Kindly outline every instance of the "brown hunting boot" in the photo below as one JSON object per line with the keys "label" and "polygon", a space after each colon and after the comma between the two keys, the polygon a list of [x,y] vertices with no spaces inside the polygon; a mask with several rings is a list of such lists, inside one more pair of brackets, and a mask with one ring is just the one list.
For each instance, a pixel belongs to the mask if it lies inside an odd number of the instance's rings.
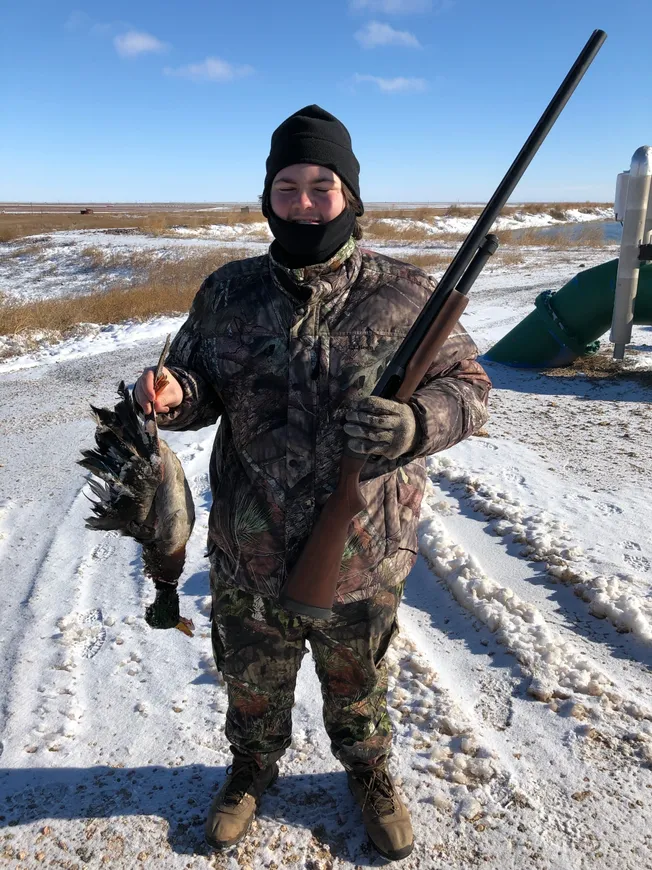
{"label": "brown hunting boot", "polygon": [[366,830],[373,845],[382,856],[391,860],[406,858],[412,851],[414,842],[410,816],[407,808],[401,801],[384,763],[373,767],[360,767],[347,771],[349,787],[362,810],[363,820]]}
{"label": "brown hunting boot", "polygon": [[275,782],[279,773],[277,764],[273,763],[260,770],[255,760],[244,756],[234,756],[234,761],[227,769],[227,778],[211,805],[205,827],[205,838],[208,845],[214,849],[221,850],[226,849],[238,843],[248,832],[264,790]]}

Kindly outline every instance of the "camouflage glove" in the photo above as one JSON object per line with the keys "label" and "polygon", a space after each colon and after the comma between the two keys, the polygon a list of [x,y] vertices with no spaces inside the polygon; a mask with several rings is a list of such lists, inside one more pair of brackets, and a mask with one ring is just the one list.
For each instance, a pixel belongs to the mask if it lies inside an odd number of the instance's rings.
{"label": "camouflage glove", "polygon": [[413,411],[410,405],[378,397],[370,396],[360,398],[350,405],[346,414],[345,433],[350,436],[346,446],[358,454],[373,454],[382,456],[388,459],[395,459],[415,448],[419,437],[419,428]]}
{"label": "camouflage glove", "polygon": [[167,629],[176,627],[180,622],[179,599],[176,584],[156,584],[156,596],[154,602],[147,606],[145,614],[145,620],[152,628],[161,629]]}

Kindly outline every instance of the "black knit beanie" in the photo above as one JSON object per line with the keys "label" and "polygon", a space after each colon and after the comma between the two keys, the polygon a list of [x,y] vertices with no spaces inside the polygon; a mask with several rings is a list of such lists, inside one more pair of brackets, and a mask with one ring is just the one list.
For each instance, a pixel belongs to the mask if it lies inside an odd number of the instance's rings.
{"label": "black knit beanie", "polygon": [[359,179],[360,166],[352,150],[350,134],[344,125],[330,113],[314,104],[299,110],[285,120],[272,134],[270,154],[266,162],[266,175],[262,203],[262,210],[265,217],[269,217],[269,198],[271,186],[276,175],[280,170],[290,165],[302,163],[324,166],[335,172],[357,198],[361,205],[356,214],[363,215],[364,209],[360,200]]}

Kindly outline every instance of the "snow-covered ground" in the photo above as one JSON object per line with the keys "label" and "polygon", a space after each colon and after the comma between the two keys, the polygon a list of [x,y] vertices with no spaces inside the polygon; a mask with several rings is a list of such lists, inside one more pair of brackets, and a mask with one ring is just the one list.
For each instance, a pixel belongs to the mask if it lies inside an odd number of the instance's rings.
{"label": "snow-covered ground", "polygon": [[[501,231],[545,227],[558,227],[568,223],[581,223],[613,219],[613,208],[592,207],[584,210],[570,209],[564,211],[557,217],[545,212],[534,214],[524,212],[498,218],[492,228],[496,232]],[[408,218],[382,218],[378,221],[391,226],[399,231],[407,229],[416,228],[434,236],[446,233],[468,233],[476,223],[476,217],[465,217],[443,216],[424,221],[415,220]]]}
{"label": "snow-covered ground", "polygon": [[[203,239],[199,232],[190,237],[171,238],[144,234],[126,229],[112,230],[62,231],[0,244],[0,291],[9,301],[28,302],[44,298],[55,298],[107,289],[116,283],[127,284],[138,270],[128,264],[136,255],[150,256],[155,259],[174,259],[205,253],[211,249],[228,247],[247,248],[252,254],[265,251],[270,242],[237,242],[208,235]],[[108,267],[99,269],[92,264],[94,251],[103,251],[107,257]],[[232,228],[220,227],[226,231]]]}
{"label": "snow-covered ground", "polygon": [[[637,868],[652,866],[652,543],[649,532],[652,391],[643,380],[558,376],[487,365],[493,379],[492,416],[481,435],[429,460],[430,483],[422,510],[419,557],[400,610],[401,634],[390,651],[390,708],[396,736],[391,765],[412,810],[417,845],[404,868]],[[148,324],[105,328],[0,364],[0,553],[5,605],[0,611],[0,751],[0,865],[5,866],[225,868],[359,868],[385,863],[370,850],[341,769],[328,752],[314,667],[306,658],[298,683],[293,745],[282,761],[282,776],[267,795],[250,837],[228,855],[212,856],[203,844],[203,816],[230,759],[223,731],[227,694],[211,659],[208,613],[210,605],[204,544],[210,498],[207,471],[214,430],[167,434],[192,486],[198,517],[182,582],[182,613],[195,619],[196,636],[150,631],[142,616],[152,595],[132,541],[84,529],[87,486],[75,459],[94,437],[87,403],[113,405],[118,380],[131,381],[158,357],[164,336],[181,321],[162,317]],[[464,321],[484,352],[527,313],[540,289],[559,287],[580,269],[617,255],[609,249],[554,252],[532,248],[519,266],[490,266],[476,283]],[[650,328],[637,327],[634,336],[637,372],[652,368]],[[82,233],[81,246],[105,244]],[[155,239],[156,245],[187,244],[186,240]],[[120,243],[140,244],[143,237],[123,236]]]}

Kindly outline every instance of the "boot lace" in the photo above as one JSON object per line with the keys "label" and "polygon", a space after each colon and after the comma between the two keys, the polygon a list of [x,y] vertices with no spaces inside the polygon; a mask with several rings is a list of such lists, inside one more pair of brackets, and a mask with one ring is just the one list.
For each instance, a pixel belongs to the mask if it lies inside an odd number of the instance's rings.
{"label": "boot lace", "polygon": [[365,793],[362,809],[370,805],[375,813],[380,817],[392,814],[396,809],[396,790],[385,767],[370,768],[363,773],[353,772],[354,777],[363,785]]}
{"label": "boot lace", "polygon": [[223,797],[223,802],[225,805],[234,806],[240,803],[251,787],[258,771],[258,765],[253,761],[237,760],[228,766],[226,771],[228,780]]}

